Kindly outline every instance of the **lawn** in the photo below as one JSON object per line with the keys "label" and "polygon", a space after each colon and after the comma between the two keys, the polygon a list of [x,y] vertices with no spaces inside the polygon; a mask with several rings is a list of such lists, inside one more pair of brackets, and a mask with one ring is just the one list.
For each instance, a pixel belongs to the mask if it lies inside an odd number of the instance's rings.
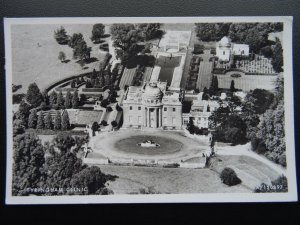
{"label": "lawn", "polygon": [[[183,145],[181,142],[169,138],[152,135],[138,135],[136,136],[127,137],[123,139],[122,139],[115,143],[115,147],[120,151],[145,155],[152,155],[171,154],[180,151]],[[142,147],[137,144],[144,142],[146,140],[151,140],[160,145],[161,146],[155,147]]]}
{"label": "lawn", "polygon": [[139,193],[139,188],[148,188],[152,187],[155,191],[163,194],[204,193],[243,193],[253,191],[248,188],[241,185],[230,187],[222,183],[219,177],[219,174],[209,169],[194,169],[172,168],[125,166],[118,166],[102,165],[100,167],[101,171],[108,174],[116,175],[119,177],[114,181],[108,183],[108,187],[113,190],[115,194],[122,194]]}
{"label": "lawn", "polygon": [[241,77],[235,78],[230,76],[229,72],[228,74],[224,75],[216,75],[218,78],[218,82],[219,88],[225,89],[229,89],[230,87],[231,81],[234,80],[235,88],[237,89],[241,89],[244,91],[249,91],[258,88],[269,90],[273,90],[275,86],[274,86],[277,76],[269,75],[245,75]]}
{"label": "lawn", "polygon": [[[261,162],[247,156],[242,156],[233,155],[229,156],[218,156],[214,158],[214,162],[210,169],[206,168],[202,169],[165,168],[157,167],[118,166],[106,165],[99,166],[102,172],[119,176],[115,181],[109,183],[109,188],[113,190],[115,194],[120,194],[139,193],[139,188],[152,188],[157,192],[164,194],[173,193],[171,194],[186,193],[238,193],[253,192],[254,188],[261,184],[263,182],[268,183],[272,180],[274,180],[280,175],[268,166]],[[219,175],[225,167],[230,167],[234,169],[242,181],[242,184],[229,187],[221,182]]]}
{"label": "lawn", "polygon": [[[98,52],[99,44],[93,44],[90,39],[93,24],[80,24],[76,25],[72,24],[65,24],[63,25],[66,30],[68,35],[72,35],[74,33],[82,33],[85,41],[86,41],[88,46],[92,47],[91,57],[94,57],[98,60],[87,64],[82,68],[72,57],[72,49],[66,45],[59,45],[54,38],[54,31],[61,26],[58,24],[50,24],[46,25],[41,24],[37,25],[14,25],[11,27],[12,53],[12,63],[13,83],[17,85],[22,85],[22,88],[17,91],[17,93],[22,93],[26,92],[28,85],[33,82],[36,82],[41,89],[45,88],[48,84],[69,76],[87,72],[91,72],[94,68],[98,70],[99,62],[104,56]],[[66,59],[71,61],[62,64],[58,58],[58,52],[63,51],[66,55]]]}
{"label": "lawn", "polygon": [[211,169],[219,173],[226,167],[230,167],[230,168],[234,169],[238,176],[242,180],[242,184],[252,189],[252,190],[263,182],[265,183],[269,183],[274,180],[278,178],[281,174],[280,174],[273,169],[267,165],[255,159],[248,156],[238,155],[221,155],[223,156],[218,155],[214,160],[213,165],[212,163]]}

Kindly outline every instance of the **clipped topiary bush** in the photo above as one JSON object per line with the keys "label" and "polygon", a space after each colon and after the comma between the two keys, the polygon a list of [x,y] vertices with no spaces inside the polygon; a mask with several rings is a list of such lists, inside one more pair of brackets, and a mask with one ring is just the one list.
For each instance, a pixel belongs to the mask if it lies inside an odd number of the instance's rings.
{"label": "clipped topiary bush", "polygon": [[226,169],[225,167],[221,173],[220,177],[223,183],[229,186],[233,186],[241,183],[241,181],[238,177],[234,170],[230,168],[226,167]]}

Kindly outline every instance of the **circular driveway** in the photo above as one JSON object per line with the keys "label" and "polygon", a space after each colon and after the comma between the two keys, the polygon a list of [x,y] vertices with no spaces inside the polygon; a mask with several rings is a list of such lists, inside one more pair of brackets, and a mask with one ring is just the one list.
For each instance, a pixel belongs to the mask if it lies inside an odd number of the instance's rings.
{"label": "circular driveway", "polygon": [[[204,141],[195,140],[184,136],[183,132],[171,132],[160,130],[147,131],[139,130],[123,129],[115,132],[104,132],[95,137],[91,138],[90,145],[94,152],[99,154],[109,159],[145,160],[163,160],[180,161],[191,157],[198,156],[209,149],[208,144]],[[151,147],[147,148],[138,146],[137,144],[150,139],[159,144],[159,147]]]}

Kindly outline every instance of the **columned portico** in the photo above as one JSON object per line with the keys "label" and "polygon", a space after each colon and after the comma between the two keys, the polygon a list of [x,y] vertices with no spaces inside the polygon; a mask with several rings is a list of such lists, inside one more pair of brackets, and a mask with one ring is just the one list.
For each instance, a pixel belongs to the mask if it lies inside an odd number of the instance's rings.
{"label": "columned portico", "polygon": [[145,107],[144,110],[145,110],[144,115],[144,126],[146,127],[153,128],[157,128],[162,126],[162,119],[161,121],[162,116],[162,114],[161,116],[162,111],[160,107]]}

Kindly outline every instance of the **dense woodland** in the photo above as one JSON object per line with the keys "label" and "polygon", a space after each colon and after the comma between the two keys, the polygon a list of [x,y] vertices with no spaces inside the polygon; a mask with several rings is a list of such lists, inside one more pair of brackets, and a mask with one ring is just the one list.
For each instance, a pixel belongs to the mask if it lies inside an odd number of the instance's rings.
{"label": "dense woodland", "polygon": [[[112,191],[105,187],[105,183],[109,180],[114,180],[115,177],[103,174],[99,168],[94,166],[90,167],[82,163],[82,160],[77,156],[82,152],[81,148],[87,141],[85,138],[73,137],[66,135],[57,135],[51,143],[47,143],[43,146],[36,135],[31,133],[23,133],[15,135],[13,145],[14,149],[14,153],[13,157],[14,161],[13,168],[13,179],[12,194],[21,196],[34,195],[77,195],[100,194],[112,194]],[[73,187],[79,188],[70,192],[68,190]]]}
{"label": "dense woodland", "polygon": [[243,103],[238,96],[228,96],[227,100],[221,101],[219,102],[220,106],[217,110],[213,111],[211,116],[209,118],[209,127],[214,130],[214,134],[216,141],[232,143],[233,145],[242,144],[251,141],[252,149],[258,153],[264,155],[271,160],[286,167],[285,145],[284,118],[283,82],[283,77],[277,79],[276,88],[276,92],[274,93],[261,89],[256,89],[248,93]]}

